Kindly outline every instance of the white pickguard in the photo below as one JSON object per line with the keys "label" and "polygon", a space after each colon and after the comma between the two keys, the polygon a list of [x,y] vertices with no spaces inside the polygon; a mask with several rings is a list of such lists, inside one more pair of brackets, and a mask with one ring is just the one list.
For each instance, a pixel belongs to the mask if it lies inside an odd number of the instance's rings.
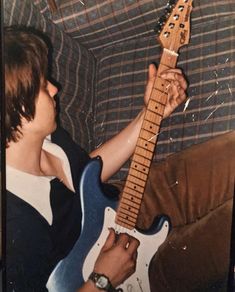
{"label": "white pickguard", "polygon": [[143,234],[135,229],[131,230],[127,229],[123,229],[119,230],[117,225],[115,222],[116,211],[108,207],[105,210],[104,219],[104,223],[101,234],[96,242],[88,254],[83,265],[83,276],[85,281],[87,280],[90,274],[93,270],[94,264],[99,254],[101,249],[104,244],[109,233],[108,228],[112,228],[119,232],[124,232],[136,238],[140,241],[140,245],[138,249],[138,255],[137,259],[136,272],[130,277],[120,286],[117,288],[122,288],[124,292],[150,292],[150,287],[149,282],[148,271],[150,262],[153,256],[156,252],[161,244],[163,243],[167,236],[170,228],[169,223],[166,219],[161,229],[156,234],[150,235]]}

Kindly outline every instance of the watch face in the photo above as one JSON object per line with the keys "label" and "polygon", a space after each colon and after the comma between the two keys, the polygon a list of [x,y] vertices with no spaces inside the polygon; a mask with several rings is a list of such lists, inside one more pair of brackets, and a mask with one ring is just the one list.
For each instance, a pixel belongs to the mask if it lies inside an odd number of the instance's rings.
{"label": "watch face", "polygon": [[96,285],[97,287],[103,289],[107,287],[108,283],[108,279],[104,276],[100,276],[97,280]]}

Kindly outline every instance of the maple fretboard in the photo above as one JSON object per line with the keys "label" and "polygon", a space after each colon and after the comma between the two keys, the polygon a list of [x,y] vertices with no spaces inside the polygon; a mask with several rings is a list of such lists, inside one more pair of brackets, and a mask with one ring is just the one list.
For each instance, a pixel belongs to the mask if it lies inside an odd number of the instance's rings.
{"label": "maple fretboard", "polygon": [[164,49],[161,57],[160,64],[158,68],[157,76],[155,80],[146,110],[141,128],[132,159],[126,182],[123,190],[122,195],[117,211],[115,222],[123,227],[130,229],[135,228],[147,180],[150,167],[153,157],[162,119],[168,96],[167,89],[169,82],[160,77],[160,73],[167,69],[175,68],[177,60],[178,54],[174,52]]}

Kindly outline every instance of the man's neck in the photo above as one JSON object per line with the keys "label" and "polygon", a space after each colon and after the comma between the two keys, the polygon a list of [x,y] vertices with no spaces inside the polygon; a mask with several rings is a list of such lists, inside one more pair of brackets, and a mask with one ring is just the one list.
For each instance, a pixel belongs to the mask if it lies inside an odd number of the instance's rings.
{"label": "man's neck", "polygon": [[30,173],[36,175],[42,175],[41,165],[42,147],[44,139],[31,139],[33,138],[27,139],[27,137],[22,137],[16,142],[10,142],[8,147],[6,149],[6,164],[15,168],[22,171]]}

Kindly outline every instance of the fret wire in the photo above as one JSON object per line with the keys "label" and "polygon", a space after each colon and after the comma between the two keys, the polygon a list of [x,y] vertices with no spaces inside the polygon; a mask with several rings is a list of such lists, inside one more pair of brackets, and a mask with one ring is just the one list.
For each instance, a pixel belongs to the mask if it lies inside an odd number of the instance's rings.
{"label": "fret wire", "polygon": [[155,143],[154,143],[151,141],[147,141],[141,138],[140,137],[137,143],[137,146],[142,148],[142,149],[150,151],[152,154],[155,148]]}
{"label": "fret wire", "polygon": [[[148,110],[146,113],[145,120],[147,121],[151,121],[151,123],[158,126],[159,127],[163,118],[163,113],[161,114],[155,113],[154,111]],[[143,129],[143,127],[140,128]],[[153,133],[156,134],[156,133],[157,132]],[[158,131],[158,128],[157,129]]]}
{"label": "fret wire", "polygon": [[[161,93],[166,93],[166,91],[165,90],[161,90],[160,88],[153,86],[153,90],[155,90]],[[153,95],[152,93],[151,95]],[[152,90],[152,92],[153,92],[153,91]],[[151,97],[150,96],[150,98],[151,98]]]}
{"label": "fret wire", "polygon": [[140,132],[140,138],[144,139],[142,140],[147,140],[147,141],[153,137],[154,136],[156,136],[156,133],[149,132],[149,131],[143,128],[142,128]]}
{"label": "fret wire", "polygon": [[141,171],[141,170],[136,168],[135,166],[135,168],[131,167],[132,171],[136,170],[135,171],[137,172],[133,173],[133,171],[131,174],[132,176],[138,178],[136,179],[140,179],[144,181],[148,180],[147,179],[148,171],[149,168],[146,167],[145,170]]}
{"label": "fret wire", "polygon": [[[135,168],[131,167],[132,169],[138,171],[138,174],[144,177],[142,178],[145,180],[147,180],[147,176],[149,171],[149,168],[147,167],[143,168],[145,169],[141,169],[142,168],[142,166],[138,166],[141,168],[139,169],[136,167],[138,167],[136,164]],[[140,178],[140,177],[133,175],[134,176],[138,178]]]}
{"label": "fret wire", "polygon": [[130,174],[134,177],[138,179],[140,179],[144,181],[146,181],[147,177],[146,173],[144,173],[135,168],[131,167],[130,168]]}
{"label": "fret wire", "polygon": [[155,111],[155,110],[148,108],[150,109],[147,109],[146,113],[148,113],[148,112],[154,115],[158,116],[162,118],[163,116],[164,115],[160,113]]}
{"label": "fret wire", "polygon": [[130,219],[128,218],[127,217],[131,217],[130,218],[135,220],[137,218],[137,214],[135,213],[133,213],[123,208],[120,208],[119,214],[122,214],[125,218],[125,215],[126,217],[127,215],[126,219]]}
{"label": "fret wire", "polygon": [[145,181],[130,174],[128,176],[128,180],[136,184],[137,185],[142,186],[140,187],[145,187]]}
{"label": "fret wire", "polygon": [[135,226],[135,224],[131,223],[133,224],[127,224],[126,221],[121,218],[117,218],[115,222],[120,225],[130,230],[134,228]]}
{"label": "fret wire", "polygon": [[130,229],[134,227],[135,225],[134,226],[133,222],[129,222],[126,220],[125,220],[121,217],[117,217],[115,221],[117,225],[118,224],[121,225],[123,227]]}
{"label": "fret wire", "polygon": [[132,175],[138,178],[143,178],[143,180],[147,180],[147,176],[148,176],[149,169],[148,167],[144,167],[144,169],[140,164],[139,166],[135,164],[133,168],[132,164],[130,167],[133,171],[135,170],[137,172],[136,175],[132,173]]}
{"label": "fret wire", "polygon": [[133,160],[130,167],[133,169],[137,170],[138,171],[139,171],[144,174],[148,174],[149,168],[150,167],[145,166],[142,164],[138,163]]}
{"label": "fret wire", "polygon": [[135,168],[139,170],[138,168],[141,167],[145,174],[145,169],[150,167],[148,165],[144,165],[143,163],[136,161],[133,159],[132,160],[131,166],[133,164]]}
{"label": "fret wire", "polygon": [[[167,91],[165,92],[160,91],[156,89],[153,91],[152,92],[150,98],[150,100],[152,100],[165,107],[167,100],[168,95]],[[156,91],[158,92],[155,92]]]}
{"label": "fret wire", "polygon": [[133,195],[137,198],[142,198],[143,194],[144,188],[140,186],[137,186],[133,183],[128,180],[127,182],[126,180],[126,184],[123,191],[123,194],[126,193],[131,196]]}
{"label": "fret wire", "polygon": [[145,167],[148,167],[149,168],[151,164],[151,161],[147,159],[145,159],[139,155],[137,154],[135,154],[132,159],[133,163],[137,163]]}
{"label": "fret wire", "polygon": [[[159,95],[155,95],[156,97],[155,99],[153,94],[152,93],[149,99],[151,102],[151,100],[158,103],[159,104],[165,107],[165,102],[161,102],[159,99]],[[167,98],[168,94],[164,92],[162,92],[156,89],[158,91],[162,93],[161,98],[162,96],[165,97],[166,96]]]}
{"label": "fret wire", "polygon": [[148,150],[149,149],[146,149],[137,145],[136,150],[136,152],[137,154],[147,158],[147,159],[152,160],[153,152]]}
{"label": "fret wire", "polygon": [[136,222],[136,218],[138,217],[133,217],[122,212],[119,212],[119,216],[118,214],[119,218],[125,219],[124,220],[126,221],[135,223]]}
{"label": "fret wire", "polygon": [[[173,68],[169,65],[162,63],[161,62],[161,66],[164,67],[164,70],[172,69]],[[161,78],[160,75],[159,78]]]}
{"label": "fret wire", "polygon": [[[167,94],[167,87],[169,83],[169,81],[159,78],[156,78],[154,83],[153,88],[151,95],[155,94],[160,102],[162,95],[163,95]],[[157,91],[157,93],[155,92],[153,91]]]}
{"label": "fret wire", "polygon": [[[150,141],[146,141],[144,138],[143,140],[140,136],[139,140],[140,141],[136,143],[138,143],[137,145],[142,148],[152,152],[153,151],[155,147],[154,143]],[[149,147],[147,146],[152,146],[153,149],[152,150],[148,148],[145,147]]]}
{"label": "fret wire", "polygon": [[123,199],[124,199],[128,201],[129,205],[133,203],[135,207],[139,208],[141,203],[142,197],[140,198],[133,197],[133,196],[129,194],[129,195],[124,196]]}
{"label": "fret wire", "polygon": [[[154,135],[155,135],[155,131],[150,131],[150,130],[145,128],[145,125],[144,127],[143,125],[141,130],[144,130]],[[158,124],[158,126],[159,126],[159,125]]]}
{"label": "fret wire", "polygon": [[[133,218],[137,218],[137,214],[138,212],[133,212],[129,210],[128,209],[123,207],[124,206],[120,206],[119,208],[119,212],[120,214],[124,214],[128,216],[131,216]],[[134,210],[136,211],[138,209]]]}
{"label": "fret wire", "polygon": [[[145,117],[145,121],[146,121],[154,123],[153,121],[149,120]],[[155,124],[157,124],[156,122]]]}
{"label": "fret wire", "polygon": [[[129,195],[133,196],[137,198],[142,198],[143,187],[138,187],[142,189],[140,191],[136,191],[138,190],[134,188],[135,185],[132,182],[131,184],[133,185],[133,188],[126,186],[125,185],[123,192],[123,196],[126,192]],[[129,182],[130,181],[126,182],[129,183]]]}
{"label": "fret wire", "polygon": [[120,204],[120,209],[123,209],[128,211],[129,212],[133,213],[138,214],[139,205],[138,207],[137,205],[137,208],[132,207],[134,206],[129,206],[129,205],[122,202],[122,204]]}
{"label": "fret wire", "polygon": [[140,204],[143,197],[143,196],[142,192],[140,195],[140,192],[138,196],[134,195],[133,194],[126,191],[125,190],[125,194],[122,194],[122,198],[126,199],[132,203],[133,201],[133,203],[138,205]]}
{"label": "fret wire", "polygon": [[145,165],[151,165],[151,159],[147,158],[147,157],[142,155],[142,151],[141,153],[137,153],[137,151],[133,156],[133,160],[134,158],[137,162],[140,161]]}
{"label": "fret wire", "polygon": [[144,140],[148,142],[150,142],[150,141],[155,144],[155,140],[157,137],[157,135],[149,132],[146,132],[146,130],[142,129],[140,135],[140,137]]}
{"label": "fret wire", "polygon": [[[171,67],[172,64],[167,64],[167,62],[165,62],[165,58],[163,58],[167,56],[165,55],[164,57],[163,54],[158,67],[158,71],[157,74],[158,72],[158,77],[161,78],[161,73],[160,75],[161,71],[165,70],[163,71],[170,69],[172,69],[172,65]],[[161,66],[161,70],[159,70],[160,68]]]}
{"label": "fret wire", "polygon": [[[154,101],[154,102],[159,104],[160,105],[165,107],[165,103],[160,102],[159,99],[155,99],[152,97],[149,98],[150,101]],[[163,93],[163,97],[164,96],[168,94]]]}
{"label": "fret wire", "polygon": [[146,112],[149,111],[161,117],[163,117],[164,109],[164,108],[165,107],[161,106],[162,108],[157,107],[155,102],[155,104],[154,105],[152,101],[150,101],[149,106]]}
{"label": "fret wire", "polygon": [[153,133],[154,134],[156,134],[158,129],[159,129],[159,126],[161,125],[154,124],[152,121],[150,122],[146,120],[144,120],[142,125],[142,129],[143,127],[144,129],[149,131]]}
{"label": "fret wire", "polygon": [[143,194],[139,192],[137,192],[137,194],[133,192],[135,192],[135,188],[134,190],[132,189],[130,189],[130,191],[125,189],[122,194],[122,197],[129,199],[131,201],[135,200],[136,198],[137,202],[136,200],[135,203],[138,203],[138,200],[143,199],[142,198]]}
{"label": "fret wire", "polygon": [[160,103],[154,99],[152,98],[151,98],[148,103],[148,109],[146,110],[150,110],[156,113],[160,113],[159,112],[163,115],[164,109],[165,109],[165,105],[164,105],[161,103]]}
{"label": "fret wire", "polygon": [[149,110],[146,112],[145,119],[145,120],[150,121],[152,121],[152,123],[160,125],[161,121],[162,121],[163,115],[161,115],[161,116],[151,112]]}
{"label": "fret wire", "polygon": [[128,224],[129,225],[134,225],[135,226],[137,219],[131,218],[127,218],[121,214],[119,215],[119,219],[122,219],[124,223]]}
{"label": "fret wire", "polygon": [[131,201],[126,198],[122,198],[124,199],[122,201],[127,205],[133,207],[137,209],[139,208],[140,204],[134,203],[136,202]]}
{"label": "fret wire", "polygon": [[125,195],[121,196],[124,198],[130,201],[131,202],[132,202],[138,205],[141,203],[141,198],[142,200],[143,195],[142,195],[138,197],[135,196],[129,193],[125,193]]}

